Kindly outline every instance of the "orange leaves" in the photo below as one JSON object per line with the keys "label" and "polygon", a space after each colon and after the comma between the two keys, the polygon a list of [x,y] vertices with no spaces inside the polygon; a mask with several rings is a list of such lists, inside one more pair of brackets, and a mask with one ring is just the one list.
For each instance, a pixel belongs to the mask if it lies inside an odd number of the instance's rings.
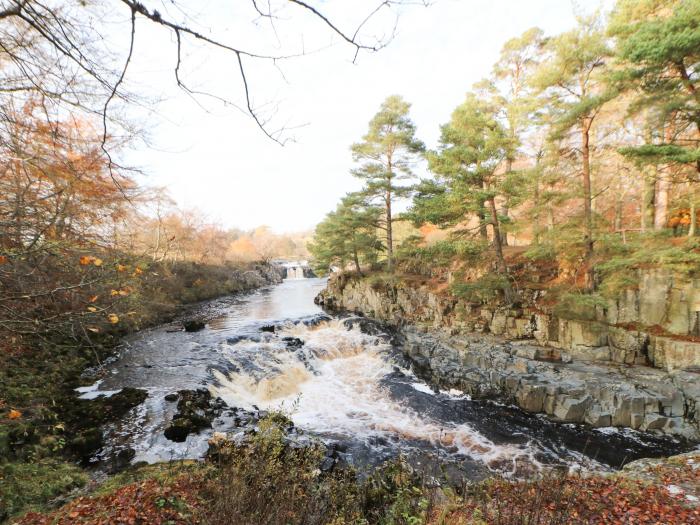
{"label": "orange leaves", "polygon": [[204,502],[200,495],[205,484],[201,475],[195,473],[169,478],[165,483],[154,478],[132,483],[118,488],[110,493],[97,496],[83,496],[75,499],[63,507],[48,514],[30,512],[15,522],[19,525],[74,525],[153,524],[170,523],[174,525],[192,525],[201,522],[201,510]]}
{"label": "orange leaves", "polygon": [[9,412],[8,417],[9,419],[14,420],[20,419],[22,416],[22,412],[18,410],[12,408]]}
{"label": "orange leaves", "polygon": [[136,267],[133,274],[134,276],[139,275],[143,273],[143,271],[140,267]]}
{"label": "orange leaves", "polygon": [[103,265],[103,260],[97,257],[88,255],[84,255],[80,257],[79,262],[80,265],[83,266],[93,265],[99,267]]}
{"label": "orange leaves", "polygon": [[8,261],[8,260],[7,256],[3,255],[0,255],[0,265],[6,264]]}

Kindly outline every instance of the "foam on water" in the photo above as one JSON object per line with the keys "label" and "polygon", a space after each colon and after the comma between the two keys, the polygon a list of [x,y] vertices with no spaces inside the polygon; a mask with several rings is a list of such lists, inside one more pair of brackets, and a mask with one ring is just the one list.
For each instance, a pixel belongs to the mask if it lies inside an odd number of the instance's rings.
{"label": "foam on water", "polygon": [[[389,357],[391,347],[380,337],[364,334],[356,326],[348,330],[341,320],[331,320],[310,328],[301,323],[286,326],[276,339],[263,342],[244,340],[221,348],[232,364],[232,372],[214,371],[217,382],[210,387],[213,394],[221,397],[231,405],[251,408],[276,409],[280,407],[291,409],[291,417],[298,426],[320,434],[342,434],[371,443],[371,438],[380,437],[407,442],[422,442],[477,459],[501,470],[515,470],[518,464],[524,463],[536,468],[535,450],[528,445],[496,445],[468,424],[449,424],[435,421],[393,400],[382,384],[382,379],[394,371],[394,365]],[[296,337],[306,342],[302,348],[290,352],[281,337]],[[416,381],[411,386],[421,392],[435,394],[428,386]],[[451,396],[460,397],[461,392],[450,392]]]}

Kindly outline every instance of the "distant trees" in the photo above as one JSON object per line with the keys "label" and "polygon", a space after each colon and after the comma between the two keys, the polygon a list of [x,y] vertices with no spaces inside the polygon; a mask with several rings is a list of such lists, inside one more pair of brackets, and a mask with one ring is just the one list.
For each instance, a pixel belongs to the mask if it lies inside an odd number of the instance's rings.
{"label": "distant trees", "polygon": [[352,146],[353,159],[360,165],[351,172],[365,183],[362,193],[367,199],[381,202],[384,209],[384,216],[379,226],[386,234],[387,268],[392,270],[394,249],[393,226],[395,219],[392,210],[392,205],[397,198],[408,196],[412,190],[413,166],[420,159],[420,155],[424,150],[424,144],[415,137],[415,126],[409,117],[410,104],[396,94],[387,98],[382,104],[379,111],[370,121],[368,133],[364,136],[362,141]]}

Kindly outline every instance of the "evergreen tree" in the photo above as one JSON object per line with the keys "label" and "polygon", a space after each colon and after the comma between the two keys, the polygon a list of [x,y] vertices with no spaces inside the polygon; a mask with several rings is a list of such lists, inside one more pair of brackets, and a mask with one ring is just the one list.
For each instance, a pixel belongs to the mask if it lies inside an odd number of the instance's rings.
{"label": "evergreen tree", "polygon": [[377,227],[382,210],[378,207],[367,204],[362,194],[352,193],[345,196],[341,201],[334,212],[329,213],[323,221],[317,226],[313,240],[308,247],[314,259],[314,265],[317,270],[324,272],[334,265],[343,268],[352,263],[356,271],[361,274],[361,263],[371,264],[376,262],[379,252],[384,248],[377,236]]}
{"label": "evergreen tree", "polygon": [[579,134],[579,145],[583,196],[584,260],[586,268],[586,288],[591,291],[594,287],[592,255],[594,250],[591,173],[591,132],[594,121],[602,105],[615,95],[606,89],[606,85],[600,73],[611,53],[599,16],[595,15],[588,17],[578,17],[578,26],[573,30],[548,40],[545,47],[545,55],[539,68],[532,81],[533,85],[542,91],[545,103],[556,113],[555,135],[563,136],[568,133],[574,131]]}
{"label": "evergreen tree", "polygon": [[642,108],[656,115],[656,133],[649,132],[645,145],[623,148],[622,153],[643,163],[667,164],[686,167],[686,181],[690,188],[690,236],[696,233],[697,184],[700,180],[700,3],[696,0],[620,0],[611,18],[610,33],[617,38],[617,52],[624,69],[622,78],[631,88],[641,92],[634,109]]}
{"label": "evergreen tree", "polygon": [[[503,253],[501,231],[501,219],[496,204],[496,197],[504,195],[509,184],[508,174],[499,175],[499,167],[503,165],[512,149],[512,140],[506,128],[497,120],[497,106],[469,93],[466,100],[453,112],[450,122],[442,127],[439,150],[427,153],[430,169],[436,176],[436,180],[424,181],[418,186],[418,191],[409,214],[416,223],[430,222],[444,228],[462,226],[468,221],[470,213],[479,216],[478,227],[483,236],[487,223],[492,229],[492,240],[498,272],[506,276],[508,271]],[[513,300],[511,288],[508,284],[504,290],[506,301]]]}
{"label": "evergreen tree", "polygon": [[360,164],[352,173],[365,182],[363,193],[370,201],[380,201],[384,209],[384,219],[379,226],[386,231],[386,242],[387,264],[389,271],[393,266],[393,222],[392,205],[396,199],[410,195],[413,187],[409,182],[413,177],[413,168],[425,146],[415,135],[415,126],[409,117],[410,104],[406,102],[399,96],[394,95],[387,98],[382,104],[379,111],[370,121],[368,133],[364,136],[362,141],[352,146],[353,159]]}

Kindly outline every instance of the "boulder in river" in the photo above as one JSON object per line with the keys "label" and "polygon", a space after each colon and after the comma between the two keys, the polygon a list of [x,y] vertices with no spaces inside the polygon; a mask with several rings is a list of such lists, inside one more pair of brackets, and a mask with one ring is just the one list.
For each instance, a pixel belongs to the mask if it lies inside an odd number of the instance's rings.
{"label": "boulder in river", "polygon": [[204,428],[211,428],[213,419],[220,415],[226,403],[219,398],[213,399],[210,392],[206,389],[199,389],[195,390],[182,390],[178,392],[179,401],[177,406],[178,410],[171,422],[164,432],[165,437],[176,442],[184,442],[189,434],[198,432]]}
{"label": "boulder in river", "polygon": [[196,332],[201,330],[205,328],[206,325],[203,319],[189,319],[182,322],[183,327],[186,332]]}

